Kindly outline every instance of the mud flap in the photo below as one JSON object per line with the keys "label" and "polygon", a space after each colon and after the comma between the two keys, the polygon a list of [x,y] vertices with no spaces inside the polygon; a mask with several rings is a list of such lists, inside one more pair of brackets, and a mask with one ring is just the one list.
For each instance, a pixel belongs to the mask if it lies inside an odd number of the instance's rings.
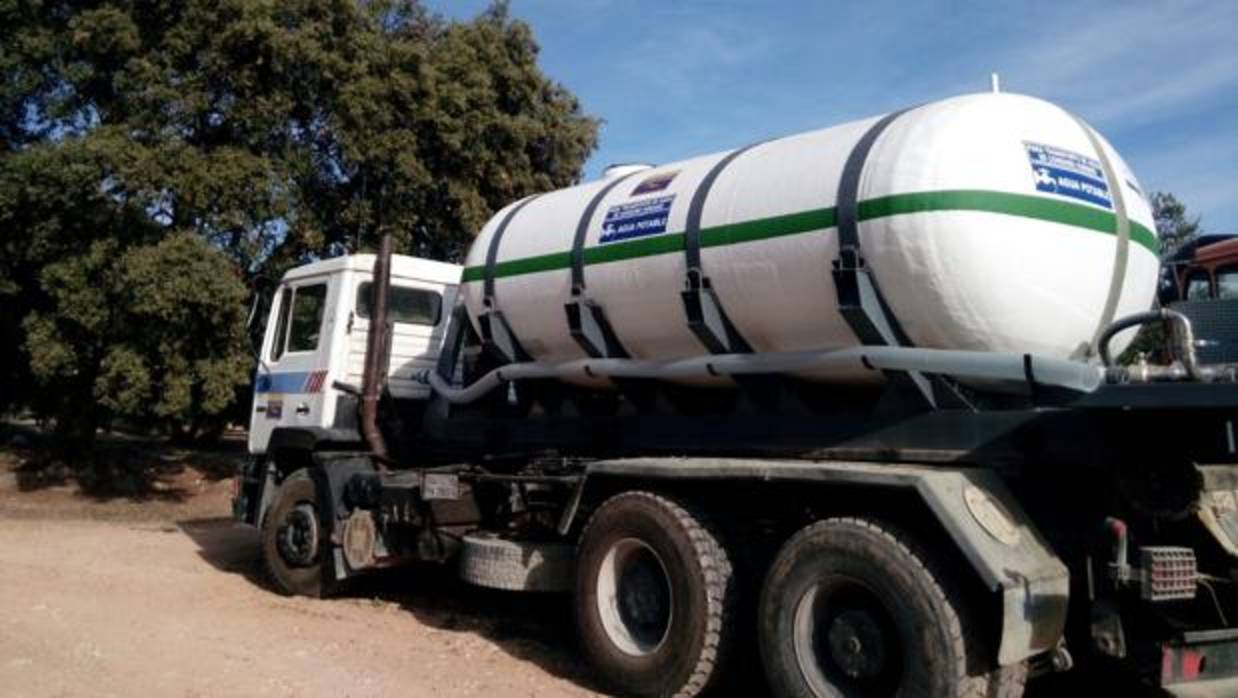
{"label": "mud flap", "polygon": [[1055,647],[1064,630],[1068,608],[1069,576],[1067,568],[1055,555],[997,475],[989,470],[969,469],[941,471],[931,469],[917,482],[917,489],[985,583],[1002,596],[1001,640],[998,655],[998,664],[1009,665]]}

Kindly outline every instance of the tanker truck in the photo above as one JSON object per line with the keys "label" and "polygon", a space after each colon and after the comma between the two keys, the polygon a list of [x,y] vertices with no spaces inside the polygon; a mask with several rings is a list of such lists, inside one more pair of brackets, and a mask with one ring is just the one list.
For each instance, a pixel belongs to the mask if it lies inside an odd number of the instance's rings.
{"label": "tanker truck", "polygon": [[[260,351],[247,460],[236,481],[235,518],[260,529],[261,559],[279,592],[323,597],[367,573],[414,561],[449,563],[469,584],[517,591],[571,593],[583,654],[616,693],[643,696],[726,694],[730,676],[760,668],[775,696],[1020,696],[1029,678],[1087,664],[1181,696],[1238,695],[1238,529],[1238,469],[1233,422],[1238,410],[1236,366],[1201,362],[1189,319],[1173,310],[1151,310],[1159,272],[1156,226],[1140,183],[1113,147],[1085,122],[1051,103],[1020,95],[989,93],[950,98],[893,113],[666,165],[614,167],[597,181],[513,201],[482,227],[462,267],[395,254],[387,237],[377,251],[317,261],[289,271],[276,291]],[[1164,325],[1163,361],[1114,361],[1140,326]]]}

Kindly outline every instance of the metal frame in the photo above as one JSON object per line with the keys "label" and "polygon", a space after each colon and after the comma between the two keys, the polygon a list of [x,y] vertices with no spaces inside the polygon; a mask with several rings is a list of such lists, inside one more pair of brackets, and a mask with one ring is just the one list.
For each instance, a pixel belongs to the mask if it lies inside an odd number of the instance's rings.
{"label": "metal frame", "polygon": [[[887,462],[971,463],[988,466],[1074,464],[1101,466],[1129,461],[1144,462],[1157,457],[1227,463],[1237,459],[1229,437],[1238,400],[1238,383],[1173,383],[1104,385],[1087,394],[1042,386],[1028,396],[975,393],[970,407],[930,406],[894,386],[862,388],[787,380],[772,383],[760,402],[745,398],[745,391],[696,389],[653,381],[641,381],[640,401],[620,389],[606,392],[614,407],[601,413],[583,407],[603,392],[554,383],[554,399],[541,400],[542,380],[519,381],[533,408],[511,409],[502,401],[502,390],[469,405],[451,405],[439,394],[422,427],[428,443],[464,459],[480,451],[522,454],[550,452],[599,458],[638,455],[784,456],[816,459],[841,458]],[[1175,439],[1164,439],[1165,430],[1172,429]]]}

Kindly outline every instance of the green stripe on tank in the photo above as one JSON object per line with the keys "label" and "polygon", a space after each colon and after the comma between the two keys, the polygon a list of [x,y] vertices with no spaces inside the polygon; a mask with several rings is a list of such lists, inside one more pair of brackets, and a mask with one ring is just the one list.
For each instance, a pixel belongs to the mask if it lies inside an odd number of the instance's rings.
{"label": "green stripe on tank", "polygon": [[[1114,214],[1087,206],[1027,195],[979,190],[957,190],[902,194],[866,200],[858,204],[858,219],[864,221],[911,213],[941,211],[974,211],[989,212],[1063,224],[1112,235],[1115,227]],[[715,247],[793,235],[831,228],[836,225],[836,209],[829,207],[701,229],[701,247]],[[680,252],[684,250],[684,234],[680,232],[586,248],[583,252],[585,266]],[[500,278],[570,268],[571,256],[567,251],[498,262],[495,267],[495,277]],[[1159,242],[1154,233],[1131,220],[1131,240],[1155,254],[1159,254]],[[465,268],[462,282],[482,281],[486,270],[483,265]]]}
{"label": "green stripe on tank", "polygon": [[830,228],[836,226],[836,210],[832,207],[724,225],[701,229],[701,247],[714,247],[760,240],[808,232]]}
{"label": "green stripe on tank", "polygon": [[[959,190],[895,195],[862,201],[858,205],[858,218],[862,221],[909,213],[940,211],[982,211],[1034,219],[1074,226],[1109,234],[1115,234],[1115,215],[1095,208],[1027,195],[979,190]],[[1138,223],[1130,221],[1131,240],[1159,255],[1159,241],[1153,233]]]}

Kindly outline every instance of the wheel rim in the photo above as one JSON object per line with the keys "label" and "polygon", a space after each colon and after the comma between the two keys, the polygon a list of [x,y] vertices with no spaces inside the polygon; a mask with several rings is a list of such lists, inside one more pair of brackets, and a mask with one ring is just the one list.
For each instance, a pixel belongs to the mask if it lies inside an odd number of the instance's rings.
{"label": "wheel rim", "polygon": [[674,608],[669,576],[661,559],[651,547],[639,539],[625,538],[614,543],[604,556],[597,578],[596,596],[601,624],[610,641],[624,653],[635,656],[647,656],[657,651],[665,641],[670,629]]}
{"label": "wheel rim", "polygon": [[796,604],[793,622],[793,640],[796,659],[801,672],[816,696],[846,695],[870,697],[891,696],[896,693],[902,678],[903,643],[889,612],[870,588],[857,580],[834,575],[822,580],[805,591]]}
{"label": "wheel rim", "polygon": [[319,534],[318,520],[315,508],[309,503],[303,501],[288,511],[277,530],[276,536],[277,548],[282,559],[291,566],[304,567],[312,565],[317,557]]}

